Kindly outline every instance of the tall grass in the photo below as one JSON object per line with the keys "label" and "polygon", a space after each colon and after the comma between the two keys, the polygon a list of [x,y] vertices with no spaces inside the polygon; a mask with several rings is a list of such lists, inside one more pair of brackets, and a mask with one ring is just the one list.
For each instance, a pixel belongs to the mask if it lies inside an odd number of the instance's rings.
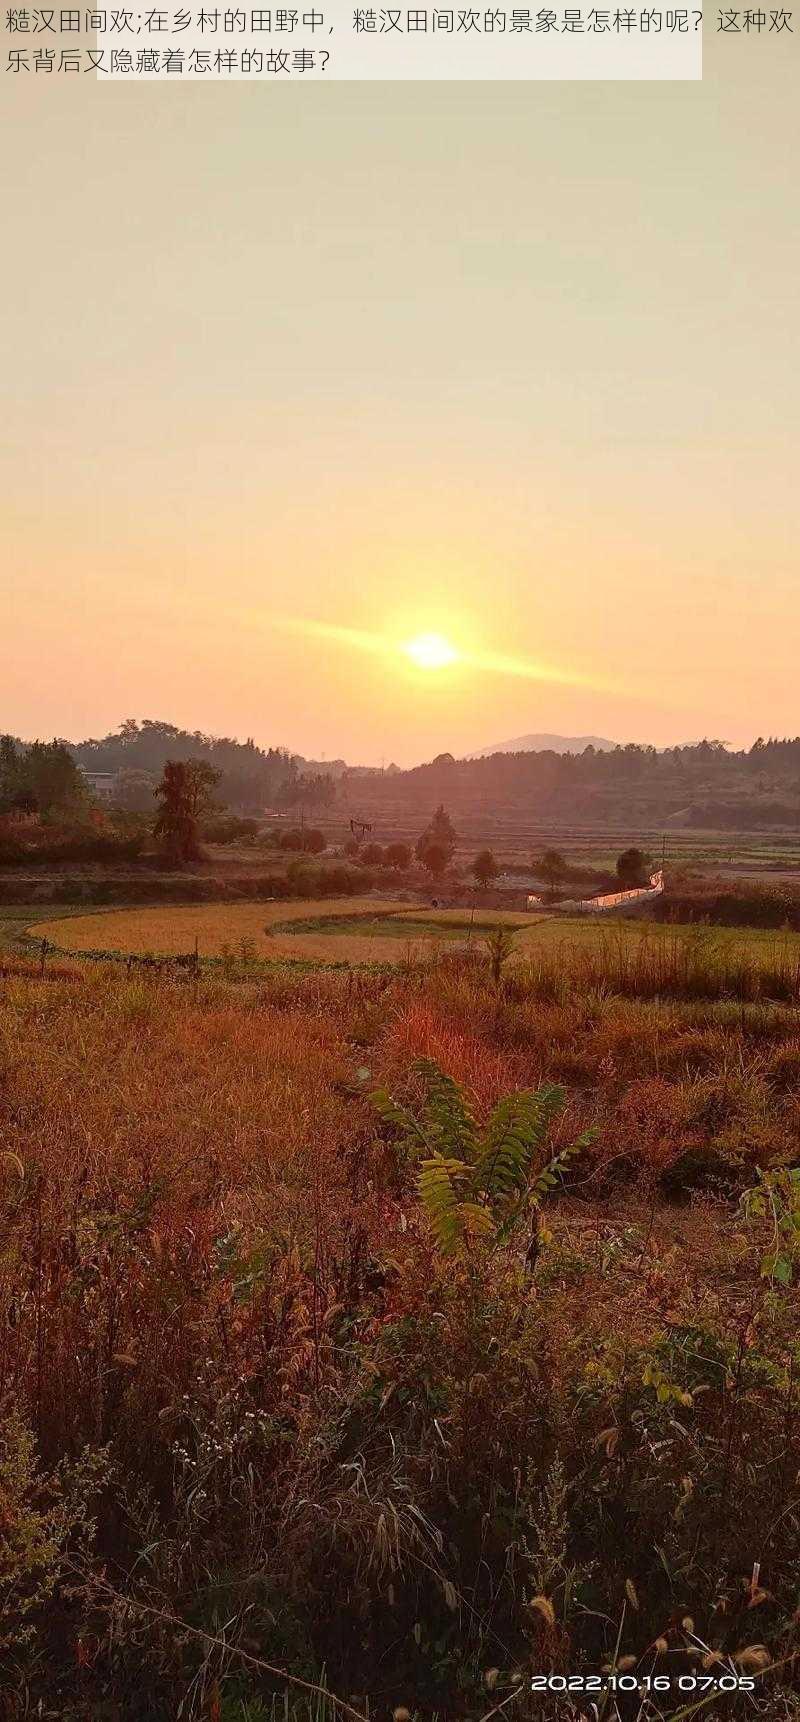
{"label": "tall grass", "polygon": [[[796,1143],[800,1046],[797,1010],[761,999],[630,997],[580,980],[548,998],[523,967],[489,986],[486,960],[440,962],[395,975],[275,972],[229,986],[218,972],[176,978],[90,966],[68,975],[12,972],[0,977],[0,1592],[0,1692],[8,1713],[236,1721],[345,1715],[331,1693],[360,1714],[478,1717],[508,1700],[508,1714],[537,1715],[512,1695],[529,1669],[594,1669],[620,1653],[687,1666],[686,1616],[726,1655],[757,1638],[779,1655],[795,1646],[800,1522],[789,1506],[800,1461],[794,1298],[760,1283],[760,1240],[749,1254],[734,1198],[760,1165],[791,1158]],[[389,1125],[377,1125],[367,1094],[380,1081],[414,1106],[413,1060],[424,1052],[464,1084],[480,1118],[505,1090],[561,1079],[569,1091],[562,1130],[597,1124],[598,1142],[550,1221],[552,1236],[533,1275],[512,1249],[443,1264],[417,1202],[413,1156]],[[701,1151],[714,1156],[712,1194],[684,1166]],[[683,1208],[662,1207],[658,1191],[677,1165]],[[753,1561],[760,1561],[765,1599],[749,1606]]]}
{"label": "tall grass", "polygon": [[564,998],[570,990],[636,998],[715,999],[800,1001],[800,951],[795,937],[736,941],[727,935],[702,927],[681,928],[680,932],[646,930],[634,938],[627,926],[604,930],[590,944],[571,941],[533,951],[525,960],[523,983],[539,998]]}

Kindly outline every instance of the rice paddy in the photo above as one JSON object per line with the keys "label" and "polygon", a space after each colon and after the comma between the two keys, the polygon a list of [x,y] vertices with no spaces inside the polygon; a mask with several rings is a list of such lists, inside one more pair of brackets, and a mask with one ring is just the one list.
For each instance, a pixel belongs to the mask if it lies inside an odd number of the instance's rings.
{"label": "rice paddy", "polygon": [[184,907],[162,906],[103,911],[39,922],[29,930],[34,937],[48,939],[60,949],[82,953],[177,956],[197,951],[201,958],[219,958],[245,944],[253,957],[263,960],[356,965],[401,962],[412,953],[463,947],[486,936],[493,927],[505,924],[524,938],[532,932],[532,917],[501,911],[484,910],[473,918],[471,910],[435,910],[400,901],[350,897],[342,900],[205,904]]}
{"label": "rice paddy", "polygon": [[38,920],[27,929],[31,938],[48,940],[60,951],[87,955],[176,957],[195,953],[203,960],[218,960],[232,954],[263,962],[329,966],[395,965],[442,955],[482,950],[492,930],[503,925],[514,934],[513,960],[555,975],[568,971],[591,987],[599,975],[614,976],[617,990],[655,995],[662,992],[795,996],[800,975],[800,933],[655,924],[644,920],[604,920],[480,908],[430,908],[417,902],[366,897],[336,900],[229,903],[123,908]]}

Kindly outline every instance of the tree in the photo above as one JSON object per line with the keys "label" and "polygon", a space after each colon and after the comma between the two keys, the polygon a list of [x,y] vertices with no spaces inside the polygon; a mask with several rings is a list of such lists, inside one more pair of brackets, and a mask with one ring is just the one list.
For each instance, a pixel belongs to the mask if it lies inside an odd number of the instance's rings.
{"label": "tree", "polygon": [[616,873],[621,886],[625,888],[634,888],[649,882],[649,872],[652,864],[650,859],[638,847],[630,847],[620,854],[616,863]]}
{"label": "tree", "polygon": [[203,760],[167,761],[156,794],[162,805],[154,825],[154,834],[166,858],[173,866],[200,859],[199,820],[213,807],[212,792],[221,774]]}
{"label": "tree", "polygon": [[[418,860],[431,872],[443,872],[452,860],[456,846],[456,834],[444,806],[440,804],[428,825],[418,839],[415,851]],[[426,858],[426,852],[432,849],[444,858],[441,864],[430,865]]]}
{"label": "tree", "polygon": [[380,866],[384,865],[384,850],[379,844],[371,843],[365,846],[360,852],[359,859],[362,864],[366,866]]}
{"label": "tree", "polygon": [[434,877],[440,877],[446,870],[450,857],[449,853],[439,844],[430,843],[425,848],[419,858],[425,869]]}
{"label": "tree", "polygon": [[21,772],[21,759],[14,739],[9,735],[3,735],[0,739],[0,813],[8,811],[14,806],[18,795],[22,793]]}
{"label": "tree", "polygon": [[477,881],[485,890],[489,885],[497,876],[499,871],[498,864],[491,850],[485,849],[477,854],[472,865],[472,872]]}
{"label": "tree", "polygon": [[49,744],[36,742],[26,749],[22,762],[23,790],[34,798],[41,816],[76,813],[85,805],[87,798],[85,784],[67,748],[62,742],[54,741]]}
{"label": "tree", "polygon": [[334,781],[328,774],[318,773],[305,773],[297,776],[295,764],[295,774],[288,779],[281,788],[279,800],[287,806],[300,806],[310,808],[316,806],[329,806],[336,798],[336,787]]}
{"label": "tree", "polygon": [[141,812],[150,812],[153,808],[156,794],[157,780],[152,774],[133,769],[123,769],[118,773],[115,798],[119,805],[128,811]]}
{"label": "tree", "polygon": [[411,859],[411,851],[409,846],[402,842],[396,842],[388,845],[385,851],[385,864],[398,871],[404,871],[409,867]]}
{"label": "tree", "polygon": [[183,730],[167,722],[145,719],[141,723],[128,717],[116,732],[99,739],[88,739],[74,745],[72,751],[79,765],[90,769],[116,772],[123,768],[151,774],[157,783],[167,762],[201,760],[221,771],[220,793],[227,805],[243,811],[261,812],[280,798],[282,787],[293,782],[298,775],[298,765],[283,748],[260,749],[251,738],[242,743],[228,737],[219,737]]}
{"label": "tree", "polygon": [[40,816],[73,815],[81,812],[86,803],[86,789],[82,778],[66,746],[57,740],[50,743],[36,742],[27,747],[19,747],[11,736],[3,736],[0,740],[0,812],[12,807],[38,811]]}
{"label": "tree", "polygon": [[568,870],[567,864],[561,853],[551,849],[545,851],[533,864],[533,869],[537,876],[542,879],[549,888],[551,897],[555,897],[559,885],[566,877]]}

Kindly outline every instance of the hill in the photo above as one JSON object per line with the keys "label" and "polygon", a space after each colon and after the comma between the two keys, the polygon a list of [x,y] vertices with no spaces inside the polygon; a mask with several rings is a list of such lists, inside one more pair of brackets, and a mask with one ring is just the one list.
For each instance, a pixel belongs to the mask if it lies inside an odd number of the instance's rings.
{"label": "hill", "polygon": [[522,736],[483,748],[467,755],[468,759],[484,758],[499,753],[540,752],[547,751],[559,754],[581,754],[589,747],[601,752],[612,751],[617,744],[609,739],[589,735],[574,737],[567,737],[554,734],[542,733]]}
{"label": "hill", "polygon": [[[634,744],[581,754],[523,750],[459,759],[444,753],[429,763],[384,779],[378,776],[352,783],[351,799],[365,817],[394,824],[444,803],[456,822],[483,820],[499,826],[505,821],[532,823],[662,827],[668,823],[694,829],[735,830],[797,829],[800,824],[800,738],[759,740],[750,749],[736,752],[715,741],[664,749]],[[346,775],[341,784],[346,796],[349,779]]]}

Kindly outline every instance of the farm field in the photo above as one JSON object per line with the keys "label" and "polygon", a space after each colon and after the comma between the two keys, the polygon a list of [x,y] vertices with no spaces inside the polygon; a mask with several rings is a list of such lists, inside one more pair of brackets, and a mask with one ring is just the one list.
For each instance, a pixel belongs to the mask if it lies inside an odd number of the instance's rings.
{"label": "farm field", "polygon": [[32,937],[48,939],[61,951],[177,956],[197,950],[201,958],[215,958],[244,948],[261,961],[361,965],[395,963],[460,949],[482,948],[488,934],[499,925],[513,933],[512,961],[562,968],[584,964],[587,981],[649,967],[665,976],[670,968],[717,968],[722,992],[727,972],[734,993],[745,971],[752,976],[775,977],[777,996],[786,997],[800,985],[800,934],[752,928],[705,928],[654,923],[637,919],[601,919],[477,908],[473,911],[454,908],[428,909],[421,904],[373,897],[332,900],[136,908],[77,913],[55,919],[39,919],[29,928]]}
{"label": "farm field", "polygon": [[[401,961],[414,949],[467,940],[470,934],[470,910],[432,909],[407,901],[368,897],[318,901],[268,902],[113,910],[36,922],[35,934],[67,950],[176,955],[192,951],[197,941],[200,956],[219,957],[226,947],[238,947],[243,939],[252,943],[254,956],[268,960],[359,963]],[[478,909],[474,919],[484,933],[495,926],[507,926],[527,937],[536,918],[505,910]]]}

